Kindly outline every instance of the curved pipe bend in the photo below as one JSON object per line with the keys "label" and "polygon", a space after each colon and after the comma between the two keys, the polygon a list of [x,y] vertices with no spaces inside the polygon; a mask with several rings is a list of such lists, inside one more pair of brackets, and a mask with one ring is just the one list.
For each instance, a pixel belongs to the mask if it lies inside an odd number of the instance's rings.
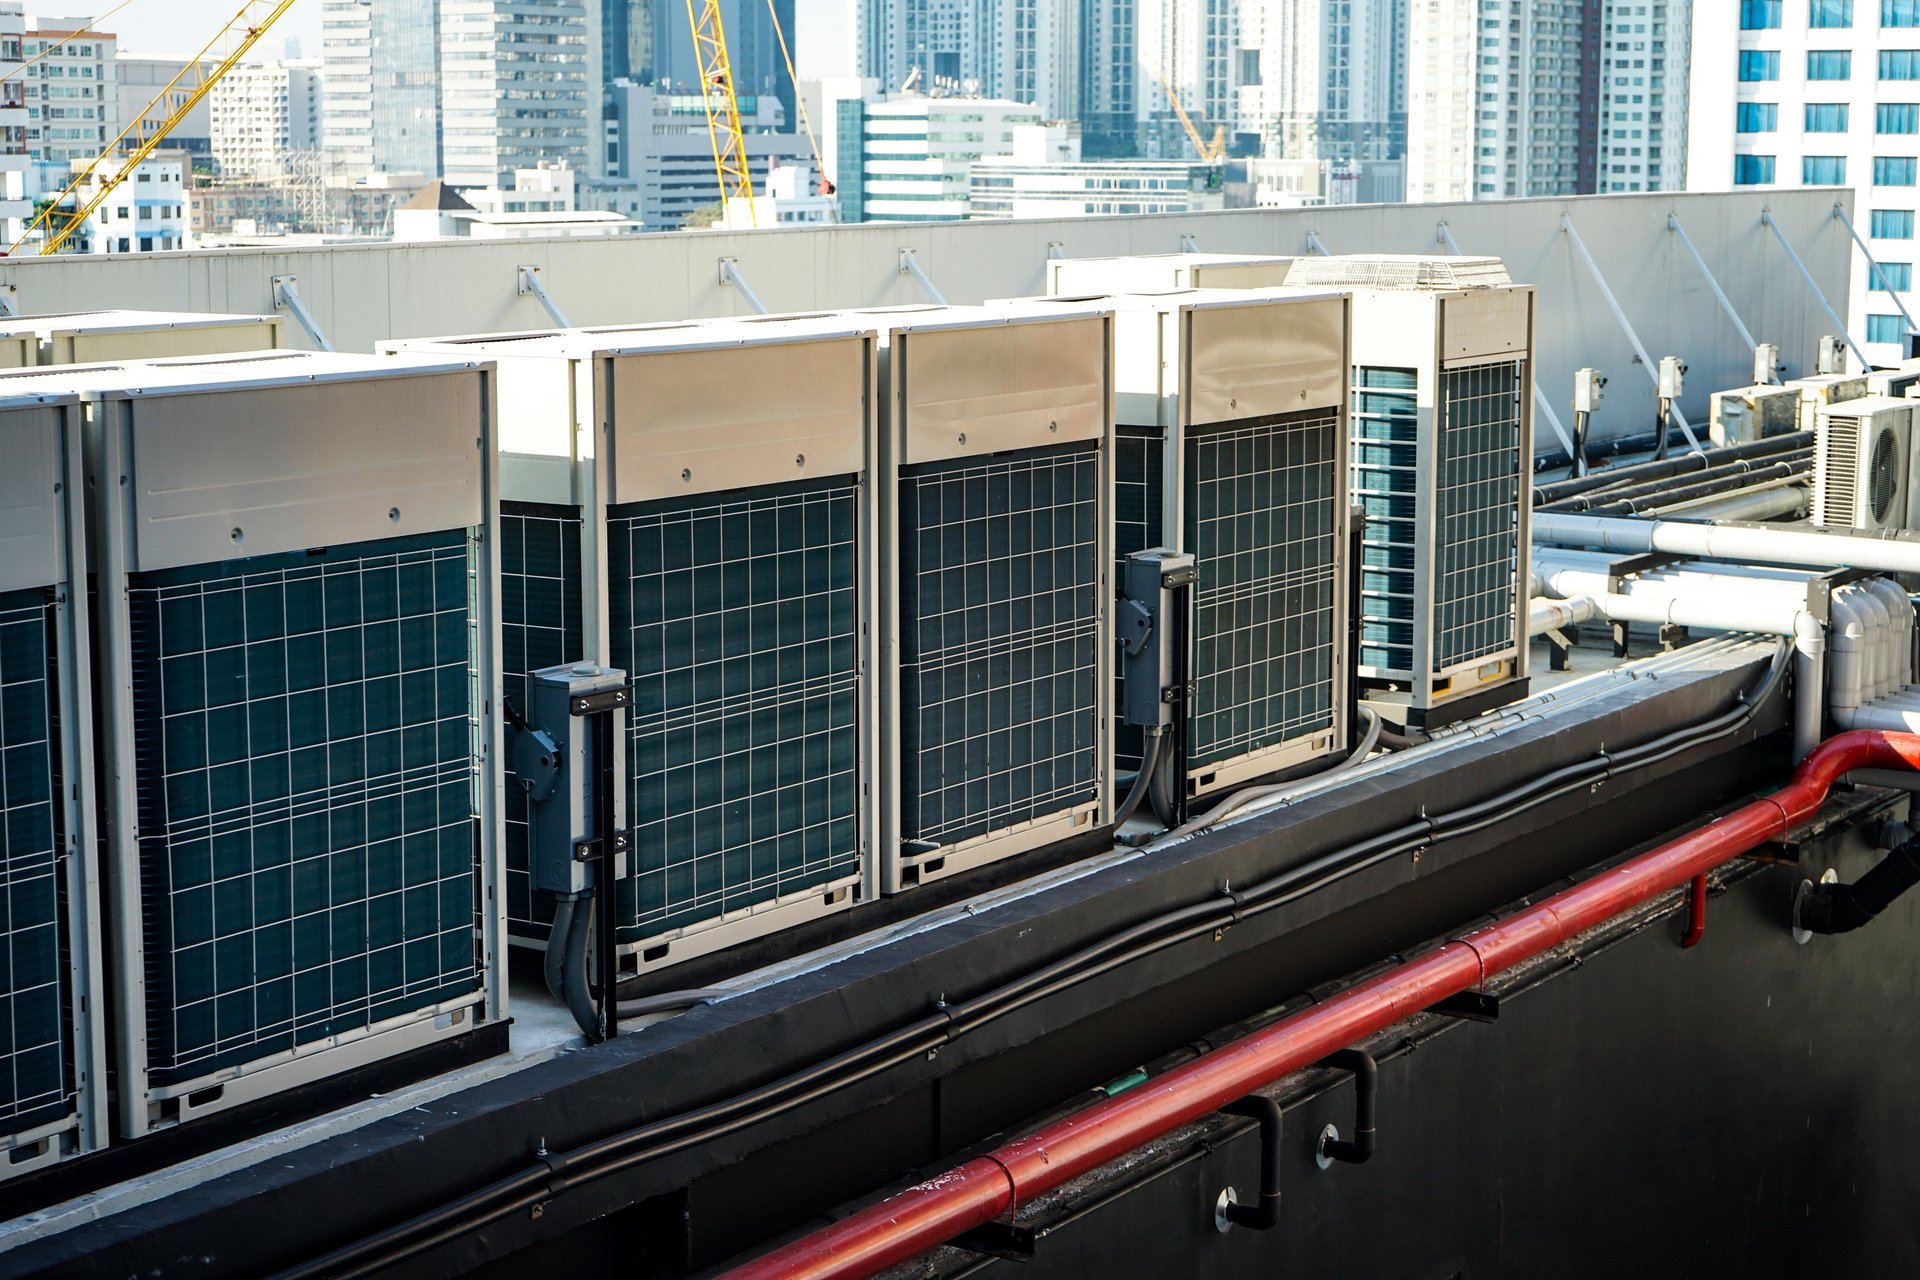
{"label": "curved pipe bend", "polygon": [[1853,769],[1878,768],[1920,772],[1920,735],[1855,730],[1821,742],[1781,790],[1536,904],[1162,1075],[1152,1086],[1118,1095],[888,1198],[727,1273],[728,1280],[860,1280],[916,1256],[1192,1121],[1565,941],[1764,843],[1814,815],[1834,782]]}

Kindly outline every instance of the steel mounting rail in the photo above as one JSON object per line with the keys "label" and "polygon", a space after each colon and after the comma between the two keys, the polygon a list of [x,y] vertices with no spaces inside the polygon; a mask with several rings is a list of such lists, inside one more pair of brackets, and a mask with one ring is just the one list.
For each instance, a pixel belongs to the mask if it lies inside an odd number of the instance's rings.
{"label": "steel mounting rail", "polygon": [[971,1161],[726,1273],[725,1280],[863,1280],[1006,1214],[1034,1198],[1446,999],[1484,987],[1486,980],[1786,833],[1815,814],[1833,784],[1851,770],[1873,766],[1920,773],[1920,735],[1858,730],[1831,737],[1806,758],[1785,788],[1494,924],[1483,927],[1278,1023]]}

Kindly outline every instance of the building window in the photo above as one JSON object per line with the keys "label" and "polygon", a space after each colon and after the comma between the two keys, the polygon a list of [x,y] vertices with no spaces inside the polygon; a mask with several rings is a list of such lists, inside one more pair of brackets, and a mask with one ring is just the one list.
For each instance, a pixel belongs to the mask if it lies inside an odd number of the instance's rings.
{"label": "building window", "polygon": [[1807,79],[1811,81],[1843,81],[1850,78],[1850,51],[1821,50],[1809,52],[1807,56]]}
{"label": "building window", "polygon": [[1879,53],[1879,79],[1884,80],[1920,80],[1920,50],[1886,50]]}
{"label": "building window", "polygon": [[1882,343],[1899,344],[1904,342],[1906,334],[1905,322],[1900,315],[1870,314],[1867,318],[1867,329],[1866,340],[1871,343]]}
{"label": "building window", "polygon": [[1810,133],[1845,133],[1848,127],[1848,104],[1833,104],[1811,103],[1804,107],[1804,130]]}
{"label": "building window", "polygon": [[1908,135],[1920,133],[1920,104],[1905,103],[1877,104],[1875,111],[1877,133]]}
{"label": "building window", "polygon": [[1912,157],[1876,157],[1874,161],[1874,185],[1881,186],[1913,187],[1916,181],[1916,159]]}
{"label": "building window", "polygon": [[1774,181],[1775,169],[1775,157],[1771,155],[1735,155],[1734,160],[1734,181],[1736,185],[1759,185],[1770,184]]}
{"label": "building window", "polygon": [[1872,210],[1869,235],[1879,239],[1914,239],[1915,213],[1910,210]]}
{"label": "building window", "polygon": [[1809,26],[1813,28],[1850,28],[1852,24],[1852,0],[1810,0]]}
{"label": "building window", "polygon": [[1782,0],[1741,0],[1741,30],[1775,29],[1781,27],[1782,11]]}
{"label": "building window", "polygon": [[1878,269],[1869,271],[1871,290],[1885,292],[1909,292],[1912,286],[1912,263],[1883,262],[1878,264]]}
{"label": "building window", "polygon": [[1809,156],[1803,158],[1802,184],[1810,186],[1837,186],[1845,184],[1845,156]]}
{"label": "building window", "polygon": [[1881,27],[1903,28],[1920,27],[1920,0],[1881,0]]}
{"label": "building window", "polygon": [[1773,81],[1779,79],[1779,55],[1777,51],[1745,50],[1740,52],[1739,79],[1744,82]]}
{"label": "building window", "polygon": [[1753,133],[1774,132],[1777,128],[1778,106],[1772,103],[1738,103],[1736,110],[1736,127],[1738,133]]}

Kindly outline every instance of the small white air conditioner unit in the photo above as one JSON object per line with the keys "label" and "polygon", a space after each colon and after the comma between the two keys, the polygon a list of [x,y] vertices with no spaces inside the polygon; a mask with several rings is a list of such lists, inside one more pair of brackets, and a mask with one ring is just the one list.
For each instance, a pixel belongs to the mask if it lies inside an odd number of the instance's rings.
{"label": "small white air conditioner unit", "polygon": [[1710,432],[1712,443],[1717,446],[1745,443],[1799,430],[1800,392],[1797,388],[1769,385],[1755,385],[1712,393],[1710,401]]}
{"label": "small white air conditioner unit", "polygon": [[1867,397],[1817,411],[1813,512],[1814,524],[1872,531],[1907,528],[1911,457],[1912,403],[1883,397]]}

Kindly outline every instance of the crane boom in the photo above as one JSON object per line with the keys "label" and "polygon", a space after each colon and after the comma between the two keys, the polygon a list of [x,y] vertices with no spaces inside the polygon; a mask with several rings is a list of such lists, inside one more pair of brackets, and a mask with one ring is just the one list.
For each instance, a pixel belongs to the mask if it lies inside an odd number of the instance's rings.
{"label": "crane boom", "polygon": [[719,184],[723,210],[735,200],[745,200],[752,219],[754,192],[722,18],[718,0],[687,0],[687,9]]}
{"label": "crane boom", "polygon": [[1166,72],[1156,69],[1155,73],[1179,121],[1202,160],[1208,163],[1218,162],[1225,153],[1224,127],[1218,129],[1211,144],[1203,140],[1195,124],[1186,111]]}
{"label": "crane boom", "polygon": [[[40,248],[42,256],[57,253],[62,246],[207,95],[216,83],[256,45],[265,33],[292,7],[296,0],[247,0],[206,46],[173,77],[147,107],[33,219],[8,253],[15,251],[39,226],[55,226]],[[69,217],[60,211],[69,198],[79,202],[79,194],[131,136],[135,142],[121,163]],[[185,80],[192,86],[179,105],[156,118],[156,113]],[[200,71],[210,60],[213,64],[210,70]]]}

